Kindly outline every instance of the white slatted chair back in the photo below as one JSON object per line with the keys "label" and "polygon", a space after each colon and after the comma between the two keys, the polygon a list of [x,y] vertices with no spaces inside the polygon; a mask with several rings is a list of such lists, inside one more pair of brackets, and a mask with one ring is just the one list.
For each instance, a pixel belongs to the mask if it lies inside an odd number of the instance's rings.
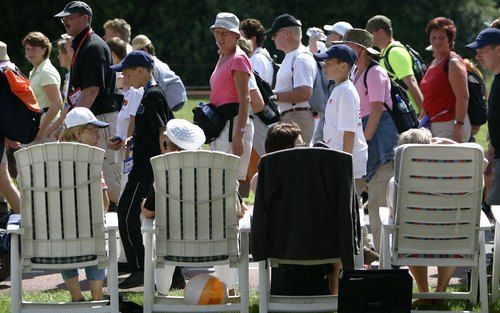
{"label": "white slatted chair back", "polygon": [[483,166],[483,149],[478,145],[467,145],[406,145],[399,147],[396,153],[396,169],[395,176],[396,180],[395,215],[396,226],[393,244],[393,262],[398,264],[398,259],[413,258],[462,258],[472,260],[477,259],[478,251],[478,238],[481,208],[482,194],[484,184],[482,172]]}
{"label": "white slatted chair back", "polygon": [[103,222],[103,192],[101,182],[104,150],[82,144],[65,142],[35,145],[15,153],[16,158],[19,169],[18,182],[21,195],[22,218],[21,227],[22,231],[21,240],[23,267],[26,272],[37,263],[52,263],[54,258],[76,257],[85,260],[96,259],[100,268],[104,268],[106,264],[105,232]]}
{"label": "white slatted chair back", "polygon": [[156,245],[157,267],[162,267],[164,259],[177,262],[200,262],[224,260],[229,258],[231,264],[236,267],[238,254],[237,245],[237,211],[239,204],[236,191],[237,186],[236,173],[239,158],[232,155],[219,152],[205,151],[181,151],[155,157],[150,160],[154,171],[155,191],[155,203]]}

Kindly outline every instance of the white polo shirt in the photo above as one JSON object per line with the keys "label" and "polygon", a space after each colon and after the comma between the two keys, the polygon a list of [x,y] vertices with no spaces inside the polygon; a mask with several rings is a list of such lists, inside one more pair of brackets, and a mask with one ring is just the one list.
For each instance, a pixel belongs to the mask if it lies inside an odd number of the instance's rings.
{"label": "white polo shirt", "polygon": [[271,59],[269,53],[265,48],[257,47],[253,52],[252,56],[250,60],[252,67],[252,69],[256,71],[262,79],[268,83],[271,87],[273,78],[274,71]]}

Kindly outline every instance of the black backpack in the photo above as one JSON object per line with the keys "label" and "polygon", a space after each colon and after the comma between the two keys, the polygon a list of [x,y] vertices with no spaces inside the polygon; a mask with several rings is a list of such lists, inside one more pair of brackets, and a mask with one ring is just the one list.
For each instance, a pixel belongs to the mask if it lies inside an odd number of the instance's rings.
{"label": "black backpack", "polygon": [[[39,129],[40,121],[43,111],[39,109],[30,108],[13,92],[6,75],[7,72],[11,73],[21,80],[25,85],[26,91],[30,91],[29,83],[26,78],[17,67],[13,70],[6,67],[0,67],[0,137],[3,137],[26,144],[30,143],[34,140]],[[35,107],[39,107],[37,103]]]}
{"label": "black backpack", "polygon": [[[391,85],[391,97],[393,105],[392,109],[385,103],[383,104],[385,108],[390,114],[395,123],[395,124],[399,134],[409,129],[414,128],[418,128],[419,122],[415,112],[407,94],[405,90],[396,82],[392,79],[390,79]],[[379,64],[375,61],[372,61],[369,65],[365,71],[363,79],[363,83],[366,89],[368,89],[367,84],[367,74],[370,69]]]}
{"label": "black backpack", "polygon": [[255,113],[266,125],[270,125],[275,123],[280,120],[280,115],[277,104],[275,102],[271,97],[274,95],[273,91],[270,85],[260,77],[260,75],[255,71],[253,71],[258,88],[263,98],[264,102],[264,108],[261,112]]}
{"label": "black backpack", "polygon": [[[467,112],[472,126],[481,126],[487,122],[487,111],[485,91],[485,85],[483,80],[478,75],[471,71],[467,70],[467,82],[469,95],[468,106],[468,110]],[[449,57],[444,65],[444,71],[448,76],[449,62]]]}
{"label": "black backpack", "polygon": [[[389,61],[389,54],[392,49],[396,47],[404,48],[408,52],[411,57],[412,61],[412,67],[414,75],[419,85],[427,70],[428,66],[417,51],[408,45],[403,46],[402,44],[394,44],[389,46],[385,52],[381,57],[380,60],[383,60],[386,68],[391,77],[394,78],[394,71]],[[404,84],[402,80],[395,80],[397,83],[407,89],[406,85]]]}

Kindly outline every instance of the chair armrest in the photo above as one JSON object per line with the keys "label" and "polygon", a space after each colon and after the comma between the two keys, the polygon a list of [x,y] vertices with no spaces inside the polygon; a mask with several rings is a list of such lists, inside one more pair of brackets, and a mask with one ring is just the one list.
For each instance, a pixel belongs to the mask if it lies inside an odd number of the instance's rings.
{"label": "chair armrest", "polygon": [[483,230],[487,230],[491,229],[492,225],[488,218],[486,214],[481,210],[480,221],[480,229]]}
{"label": "chair armrest", "polygon": [[380,207],[379,210],[379,214],[380,220],[383,226],[383,227],[391,229],[395,226],[394,225],[391,217],[390,210],[388,207]]}
{"label": "chair armrest", "polygon": [[144,218],[142,223],[141,230],[142,233],[149,233],[153,234],[155,230],[155,228],[154,223],[155,219],[149,218]]}
{"label": "chair armrest", "polygon": [[494,218],[496,222],[500,224],[500,205],[491,205],[491,210]]}
{"label": "chair armrest", "polygon": [[118,230],[118,220],[117,213],[115,212],[109,212],[105,213],[105,229],[108,230]]}
{"label": "chair armrest", "polygon": [[239,225],[238,229],[239,233],[246,232],[250,232],[251,226],[251,213],[248,211],[246,211],[244,215],[239,221]]}
{"label": "chair armrest", "polygon": [[10,234],[21,234],[21,230],[20,225],[21,215],[19,214],[12,214],[11,216],[10,214],[9,220],[7,226],[7,233]]}

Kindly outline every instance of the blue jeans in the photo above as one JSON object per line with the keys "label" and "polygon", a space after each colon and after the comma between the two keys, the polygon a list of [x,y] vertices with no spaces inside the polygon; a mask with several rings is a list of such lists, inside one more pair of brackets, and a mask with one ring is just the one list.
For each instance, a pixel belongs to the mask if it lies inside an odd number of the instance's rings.
{"label": "blue jeans", "polygon": [[[368,148],[368,157],[366,175],[362,178],[368,183],[373,177],[377,169],[381,166],[394,159],[394,148],[396,147],[398,139],[398,131],[392,118],[388,112],[384,111],[381,116],[377,129],[370,141]],[[364,116],[362,120],[363,129],[365,129],[369,116]]]}
{"label": "blue jeans", "polygon": [[[84,268],[85,270],[87,280],[104,280],[105,276],[105,269],[98,269],[97,265],[92,265],[94,266],[88,266]],[[71,278],[79,276],[78,269],[69,269],[67,270],[62,270],[61,273],[64,280],[70,279]]]}

